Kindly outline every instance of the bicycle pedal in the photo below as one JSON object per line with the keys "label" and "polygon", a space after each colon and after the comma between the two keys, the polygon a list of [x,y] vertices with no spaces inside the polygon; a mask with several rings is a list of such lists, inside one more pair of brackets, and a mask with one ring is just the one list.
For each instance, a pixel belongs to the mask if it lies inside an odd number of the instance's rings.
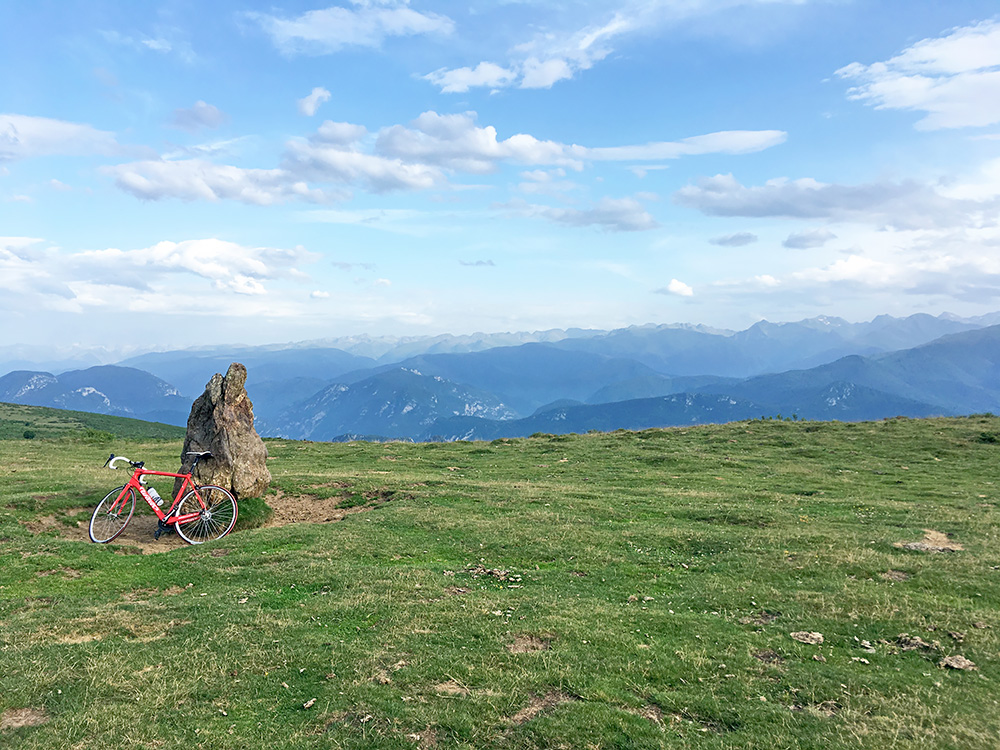
{"label": "bicycle pedal", "polygon": [[158,540],[162,531],[162,528],[158,528],[154,531],[153,536],[154,540]]}

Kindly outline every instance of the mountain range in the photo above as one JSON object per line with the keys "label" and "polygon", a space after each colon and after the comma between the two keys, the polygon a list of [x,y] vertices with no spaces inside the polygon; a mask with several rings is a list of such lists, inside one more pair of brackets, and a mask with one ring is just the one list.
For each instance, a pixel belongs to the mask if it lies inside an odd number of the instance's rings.
{"label": "mountain range", "polygon": [[613,331],[576,330],[399,339],[360,337],[257,347],[218,347],[142,354],[116,363],[57,373],[18,368],[0,378],[0,401],[97,412],[184,425],[193,400],[215,372],[225,372],[232,361],[248,366],[248,387],[261,435],[316,440],[357,438],[423,440],[490,439],[543,432],[561,433],[706,423],[775,416],[856,421],[896,416],[922,416],[1000,411],[1000,317],[1000,313],[971,319],[946,315],[882,316],[861,324],[827,316],[793,323],[760,322],[741,332],[686,325],[637,326]]}

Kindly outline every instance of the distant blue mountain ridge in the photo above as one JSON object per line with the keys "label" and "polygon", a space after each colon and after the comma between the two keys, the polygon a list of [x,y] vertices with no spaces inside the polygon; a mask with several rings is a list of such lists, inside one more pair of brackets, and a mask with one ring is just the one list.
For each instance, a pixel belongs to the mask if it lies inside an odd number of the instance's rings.
{"label": "distant blue mountain ridge", "polygon": [[249,370],[247,385],[262,436],[331,441],[361,435],[369,439],[437,440],[490,439],[523,435],[672,426],[731,421],[779,414],[807,419],[859,420],[1000,411],[1000,313],[975,319],[922,315],[899,318],[884,316],[856,325],[833,317],[778,324],[763,321],[741,332],[720,331],[699,326],[641,326],[611,331],[582,330],[399,339],[356,338],[260,347],[216,347],[145,354],[117,363],[55,373],[25,368],[0,376],[0,401],[97,412],[184,425],[191,405],[213,374],[240,360]]}

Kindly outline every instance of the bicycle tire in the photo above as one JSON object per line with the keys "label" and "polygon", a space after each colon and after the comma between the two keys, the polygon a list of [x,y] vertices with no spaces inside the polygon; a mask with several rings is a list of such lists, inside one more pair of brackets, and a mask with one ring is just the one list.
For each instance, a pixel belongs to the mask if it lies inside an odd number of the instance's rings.
{"label": "bicycle tire", "polygon": [[108,543],[120,535],[128,524],[134,512],[135,506],[135,492],[130,487],[126,498],[115,513],[108,512],[111,506],[126,487],[124,484],[108,493],[95,509],[90,520],[88,531],[91,541],[97,543]]}
{"label": "bicycle tire", "polygon": [[199,517],[185,523],[175,522],[175,529],[180,537],[190,544],[198,544],[222,538],[230,532],[235,525],[238,515],[238,507],[234,496],[227,489],[209,484],[190,491],[183,497],[175,511],[175,515],[199,512]]}

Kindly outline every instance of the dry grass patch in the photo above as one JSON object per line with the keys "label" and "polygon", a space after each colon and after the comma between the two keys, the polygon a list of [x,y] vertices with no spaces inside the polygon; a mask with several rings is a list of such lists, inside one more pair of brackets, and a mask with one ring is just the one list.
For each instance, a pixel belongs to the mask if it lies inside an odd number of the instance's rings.
{"label": "dry grass patch", "polygon": [[542,651],[551,649],[551,640],[530,634],[518,634],[512,643],[508,644],[507,649],[510,653],[515,654]]}
{"label": "dry grass patch", "polygon": [[577,698],[561,691],[554,690],[541,697],[533,697],[529,704],[510,717],[509,722],[514,725],[523,725],[540,714],[551,710],[561,704],[578,700]]}
{"label": "dry grass patch", "polygon": [[470,694],[470,689],[453,678],[434,686],[434,691],[441,695],[458,696],[464,697]]}
{"label": "dry grass patch", "polygon": [[44,708],[29,708],[15,708],[5,709],[0,716],[0,730],[5,730],[16,729],[24,727],[38,726],[48,722],[49,718]]}

